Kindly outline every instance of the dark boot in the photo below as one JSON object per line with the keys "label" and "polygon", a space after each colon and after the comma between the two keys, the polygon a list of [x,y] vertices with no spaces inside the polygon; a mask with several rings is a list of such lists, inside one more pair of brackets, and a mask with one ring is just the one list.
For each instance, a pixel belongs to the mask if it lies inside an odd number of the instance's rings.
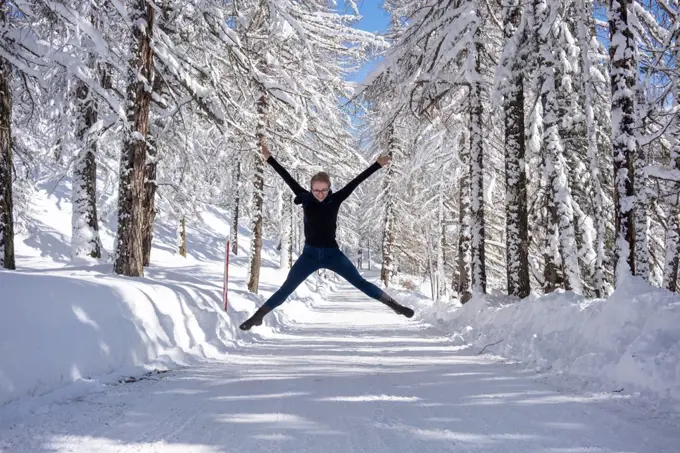
{"label": "dark boot", "polygon": [[403,306],[397,302],[390,296],[384,292],[380,299],[380,301],[386,305],[398,314],[406,316],[407,318],[411,318],[414,316],[414,312],[411,308]]}
{"label": "dark boot", "polygon": [[266,305],[263,305],[256,311],[254,315],[240,325],[239,328],[242,330],[250,330],[254,326],[258,326],[262,324],[264,316],[269,313],[272,309]]}

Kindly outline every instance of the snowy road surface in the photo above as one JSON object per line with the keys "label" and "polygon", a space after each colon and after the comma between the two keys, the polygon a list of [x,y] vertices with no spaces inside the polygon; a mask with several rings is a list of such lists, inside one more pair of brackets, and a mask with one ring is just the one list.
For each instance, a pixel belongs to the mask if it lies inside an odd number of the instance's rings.
{"label": "snowy road surface", "polygon": [[150,379],[113,387],[70,402],[53,405],[32,415],[3,421],[0,425],[0,452],[198,452],[396,453],[403,452],[537,452],[570,453],[585,452],[680,453],[680,429],[667,419],[651,418],[629,401],[560,392],[521,368],[474,356],[475,351],[462,351],[430,327],[395,315],[355,291],[344,287],[325,304],[316,308],[305,323],[233,353],[226,362],[170,372]]}

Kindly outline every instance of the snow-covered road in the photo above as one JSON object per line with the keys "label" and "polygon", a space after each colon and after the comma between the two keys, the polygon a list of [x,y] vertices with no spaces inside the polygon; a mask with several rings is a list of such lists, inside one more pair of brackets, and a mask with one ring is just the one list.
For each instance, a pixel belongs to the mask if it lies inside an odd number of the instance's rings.
{"label": "snow-covered road", "polygon": [[475,356],[476,351],[460,350],[450,340],[423,324],[397,316],[353,290],[343,287],[326,304],[317,307],[303,324],[291,326],[273,338],[262,339],[254,335],[254,343],[229,356],[228,361],[174,371],[96,393],[0,424],[0,452],[198,452],[394,453],[405,452],[536,452],[575,453],[579,452],[676,453],[680,450],[680,430],[670,419],[652,419],[628,400],[560,392],[522,368]]}

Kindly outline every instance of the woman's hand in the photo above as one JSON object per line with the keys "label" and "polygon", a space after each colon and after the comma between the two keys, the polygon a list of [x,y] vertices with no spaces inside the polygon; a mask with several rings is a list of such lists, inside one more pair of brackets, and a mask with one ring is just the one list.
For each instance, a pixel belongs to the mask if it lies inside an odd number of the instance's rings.
{"label": "woman's hand", "polygon": [[377,158],[377,162],[383,167],[389,163],[391,159],[391,156],[387,154],[385,155],[380,156]]}
{"label": "woman's hand", "polygon": [[261,152],[265,161],[271,156],[271,153],[268,148],[264,143],[261,143]]}

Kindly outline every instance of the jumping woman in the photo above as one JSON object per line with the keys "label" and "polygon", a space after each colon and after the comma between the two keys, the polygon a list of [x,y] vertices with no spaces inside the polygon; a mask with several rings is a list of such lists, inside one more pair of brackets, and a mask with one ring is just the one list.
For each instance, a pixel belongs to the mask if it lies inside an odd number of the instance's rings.
{"label": "jumping woman", "polygon": [[240,329],[248,331],[251,327],[261,325],[265,315],[283,303],[309,275],[321,268],[325,268],[337,273],[368,296],[381,302],[396,312],[409,318],[413,317],[415,311],[398,303],[380,288],[364,279],[351,262],[340,249],[336,241],[337,218],[340,206],[358,186],[362,182],[389,162],[390,158],[386,156],[379,157],[377,161],[337,192],[330,190],[330,179],[327,173],[321,171],[311,178],[311,192],[302,188],[295,180],[274,158],[266,146],[262,144],[262,153],[267,162],[283,179],[295,194],[294,203],[302,205],[304,214],[305,245],[301,255],[292,267],[284,283],[256,312],[253,316],[240,325]]}

